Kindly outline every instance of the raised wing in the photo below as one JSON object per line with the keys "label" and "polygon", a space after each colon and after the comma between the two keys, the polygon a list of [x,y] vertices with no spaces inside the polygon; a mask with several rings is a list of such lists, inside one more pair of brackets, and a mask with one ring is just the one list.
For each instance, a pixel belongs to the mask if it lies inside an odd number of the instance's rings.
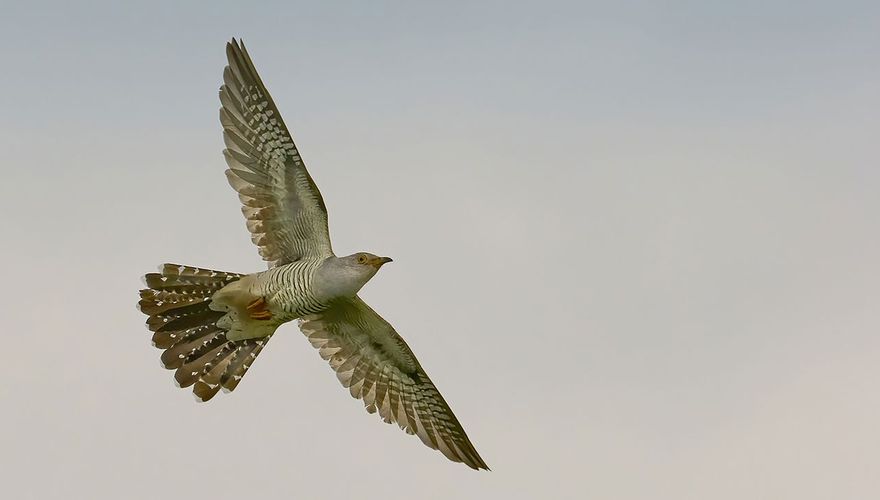
{"label": "raised wing", "polygon": [[393,327],[359,298],[337,300],[325,313],[304,317],[300,322],[300,328],[323,358],[329,361],[342,385],[348,388],[352,396],[363,400],[368,412],[377,413],[388,423],[395,422],[408,433],[418,435],[424,444],[440,451],[450,460],[464,463],[474,469],[489,469],[470,441],[461,425],[444,399],[417,361],[414,354]]}
{"label": "raised wing", "polygon": [[239,194],[248,228],[261,256],[273,267],[286,264],[304,258],[320,258],[332,255],[325,204],[317,187],[308,172],[278,110],[258,74],[243,44],[233,39],[226,48],[229,65],[224,70],[224,81],[219,94],[222,105],[220,115],[226,147],[224,154],[229,168],[226,172],[229,183]]}

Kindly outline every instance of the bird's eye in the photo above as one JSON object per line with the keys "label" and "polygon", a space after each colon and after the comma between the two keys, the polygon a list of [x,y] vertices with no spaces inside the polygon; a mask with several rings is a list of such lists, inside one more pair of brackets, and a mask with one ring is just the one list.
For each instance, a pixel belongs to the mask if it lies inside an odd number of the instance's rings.
{"label": "bird's eye", "polygon": [[365,264],[367,260],[366,256],[364,255],[359,255],[357,259],[357,262],[360,264]]}

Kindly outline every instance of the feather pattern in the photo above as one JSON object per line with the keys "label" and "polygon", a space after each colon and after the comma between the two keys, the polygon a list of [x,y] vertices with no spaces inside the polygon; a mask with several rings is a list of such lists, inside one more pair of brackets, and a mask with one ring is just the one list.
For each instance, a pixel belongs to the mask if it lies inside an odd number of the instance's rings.
{"label": "feather pattern", "polygon": [[219,94],[222,105],[220,115],[226,148],[224,152],[228,167],[226,173],[229,183],[239,194],[248,230],[261,255],[272,268],[302,259],[319,259],[332,255],[325,204],[317,187],[308,172],[275,104],[259,76],[243,43],[233,40],[227,46],[228,65],[224,71],[224,81]]}
{"label": "feather pattern", "polygon": [[393,327],[358,297],[348,299],[339,299],[322,313],[305,317],[300,320],[300,328],[322,357],[329,362],[343,386],[347,388],[353,397],[362,399],[368,412],[377,412],[385,422],[395,422],[408,433],[417,435],[426,446],[441,451],[450,460],[463,463],[475,469],[489,469],[479,455],[447,403],[417,361],[414,354]]}
{"label": "feather pattern", "polygon": [[[300,327],[352,397],[361,399],[368,413],[376,413],[386,422],[395,423],[450,459],[476,469],[488,469],[449,406],[404,341],[390,325],[354,294],[376,271],[355,284],[349,274],[324,274],[337,261],[331,248],[326,207],[275,104],[255,68],[244,44],[234,39],[226,46],[228,60],[219,94],[227,180],[237,193],[251,238],[270,269],[250,276],[172,264],[145,276],[146,288],[140,291],[139,307],[146,315],[154,346],[163,350],[161,361],[181,387],[190,387],[200,401],[211,400],[220,390],[233,391],[277,328],[281,324],[299,317]],[[250,311],[252,304],[259,304],[258,315]]]}
{"label": "feather pattern", "polygon": [[164,368],[175,370],[175,381],[181,387],[193,386],[193,392],[200,401],[208,401],[221,389],[228,391],[234,390],[270,337],[233,341],[227,339],[225,330],[217,326],[217,322],[225,313],[209,309],[211,297],[224,286],[243,277],[244,275],[166,263],[159,272],[144,276],[148,288],[140,291],[139,309],[148,315],[147,325],[153,333],[153,344],[164,351],[160,357]]}

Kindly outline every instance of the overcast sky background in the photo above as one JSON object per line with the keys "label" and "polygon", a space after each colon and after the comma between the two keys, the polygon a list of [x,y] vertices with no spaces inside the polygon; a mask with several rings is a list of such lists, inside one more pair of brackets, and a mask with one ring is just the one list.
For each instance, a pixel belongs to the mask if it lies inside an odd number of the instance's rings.
{"label": "overcast sky background", "polygon": [[[864,499],[880,497],[880,10],[878,2],[545,2],[268,2],[153,2],[138,7],[118,2],[3,2],[0,20],[0,168],[3,358],[0,368],[0,467],[8,498],[283,498]],[[472,472],[362,411],[293,324],[284,326],[235,392],[200,405],[162,369],[136,304],[141,275],[168,261],[247,273],[265,268],[248,238],[237,198],[224,179],[217,92],[230,36],[243,37],[328,204],[334,248],[340,255],[365,250],[394,257],[361,295],[403,334],[451,405],[493,472]]]}

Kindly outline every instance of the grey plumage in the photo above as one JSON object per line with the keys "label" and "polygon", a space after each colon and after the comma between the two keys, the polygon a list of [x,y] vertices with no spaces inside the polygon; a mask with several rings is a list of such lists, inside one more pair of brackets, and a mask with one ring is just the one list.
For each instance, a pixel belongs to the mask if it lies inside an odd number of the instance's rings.
{"label": "grey plumage", "polygon": [[389,259],[364,252],[337,258],[331,249],[326,205],[243,44],[233,39],[227,46],[228,65],[224,71],[220,95],[227,178],[239,196],[249,232],[269,270],[251,274],[236,274],[171,264],[164,265],[160,272],[146,275],[139,306],[148,317],[147,324],[153,334],[154,345],[164,350],[161,357],[164,367],[175,370],[175,379],[182,388],[192,386],[194,395],[203,402],[211,399],[221,389],[233,391],[279,325],[298,318],[301,329],[352,396],[362,400],[367,410],[419,437],[425,445],[441,451],[446,457],[476,469],[488,469],[448,405],[400,335],[356,294]]}

